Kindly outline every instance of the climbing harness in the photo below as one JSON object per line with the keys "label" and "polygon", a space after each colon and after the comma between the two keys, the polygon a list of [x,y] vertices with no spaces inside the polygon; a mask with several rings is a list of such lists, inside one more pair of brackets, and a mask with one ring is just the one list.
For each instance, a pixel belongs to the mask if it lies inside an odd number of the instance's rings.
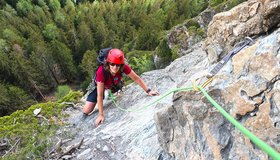
{"label": "climbing harness", "polygon": [[85,94],[85,98],[86,97],[96,89],[96,86],[94,82],[92,82],[94,81],[90,82],[86,90],[88,92]]}

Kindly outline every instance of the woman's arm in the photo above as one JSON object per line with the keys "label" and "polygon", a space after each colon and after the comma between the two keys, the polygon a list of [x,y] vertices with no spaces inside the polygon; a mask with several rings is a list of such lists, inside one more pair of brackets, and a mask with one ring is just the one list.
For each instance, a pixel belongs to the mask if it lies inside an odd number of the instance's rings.
{"label": "woman's arm", "polygon": [[104,89],[104,83],[98,82],[97,83],[97,98],[98,112],[98,116],[95,121],[96,128],[100,123],[102,123],[104,121],[105,117],[104,118],[103,105]]}
{"label": "woman's arm", "polygon": [[160,94],[156,91],[154,91],[148,88],[144,81],[132,70],[131,71],[128,75],[131,79],[141,87],[147,94],[151,96],[158,95]]}

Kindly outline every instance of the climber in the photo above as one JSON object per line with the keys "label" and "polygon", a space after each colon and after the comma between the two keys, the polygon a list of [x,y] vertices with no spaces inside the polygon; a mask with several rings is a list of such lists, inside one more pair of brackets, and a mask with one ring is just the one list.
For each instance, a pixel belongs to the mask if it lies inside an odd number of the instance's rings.
{"label": "climber", "polygon": [[92,81],[92,84],[94,84],[94,86],[91,93],[87,96],[87,100],[85,105],[83,108],[83,112],[84,116],[85,116],[91,113],[96,106],[97,103],[98,109],[98,115],[95,121],[96,128],[100,123],[104,122],[105,118],[103,109],[103,105],[104,93],[105,89],[112,89],[114,85],[115,86],[121,82],[122,76],[122,72],[132,79],[135,82],[150,96],[154,96],[159,95],[159,92],[155,90],[150,90],[145,83],[128,65],[124,63],[125,60],[123,51],[119,49],[110,49],[106,58],[105,59],[104,64],[99,66],[96,71],[95,76]]}

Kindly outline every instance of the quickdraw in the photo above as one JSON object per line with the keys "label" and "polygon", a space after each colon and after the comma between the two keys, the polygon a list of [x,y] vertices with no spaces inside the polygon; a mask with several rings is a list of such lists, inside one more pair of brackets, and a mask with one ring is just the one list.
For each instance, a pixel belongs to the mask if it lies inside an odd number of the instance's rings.
{"label": "quickdraw", "polygon": [[246,37],[245,40],[238,43],[234,46],[233,50],[232,50],[219,62],[218,63],[210,72],[207,76],[207,78],[210,78],[217,74],[221,69],[230,59],[232,57],[240,51],[247,46],[252,44],[254,41],[250,37]]}
{"label": "quickdraw", "polygon": [[[254,42],[252,38],[248,37],[246,37],[245,40],[240,42],[236,44],[232,50],[220,61],[216,65],[209,73],[206,77],[208,79],[205,82],[200,85],[203,88],[207,86],[208,84],[212,82],[213,78],[221,69],[231,58],[232,57],[239,52],[244,48],[247,46],[252,45]],[[196,85],[197,79],[193,81],[192,80],[193,88],[197,91],[199,91],[198,87]]]}

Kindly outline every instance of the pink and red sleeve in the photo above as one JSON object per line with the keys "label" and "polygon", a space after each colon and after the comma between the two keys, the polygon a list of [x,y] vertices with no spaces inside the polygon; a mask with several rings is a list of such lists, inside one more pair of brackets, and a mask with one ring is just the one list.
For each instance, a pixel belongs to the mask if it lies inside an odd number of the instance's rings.
{"label": "pink and red sleeve", "polygon": [[131,68],[131,67],[126,64],[125,63],[123,71],[126,75],[130,73],[132,69]]}

